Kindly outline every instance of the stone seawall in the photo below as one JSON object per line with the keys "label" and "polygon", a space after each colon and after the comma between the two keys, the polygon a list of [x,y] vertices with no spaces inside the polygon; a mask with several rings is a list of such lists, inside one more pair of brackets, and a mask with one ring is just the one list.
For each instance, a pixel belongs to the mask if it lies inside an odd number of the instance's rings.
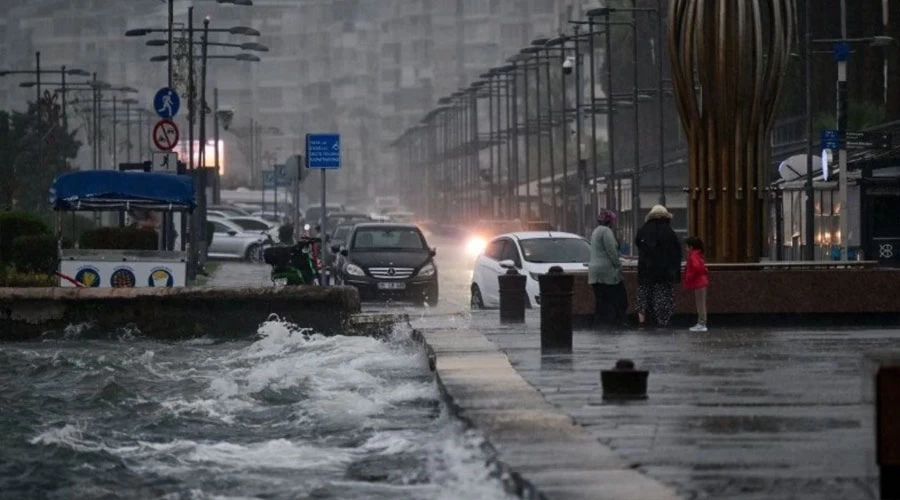
{"label": "stone seawall", "polygon": [[269,315],[274,314],[287,321],[325,333],[338,333],[350,318],[361,310],[357,289],[345,287],[269,287],[264,288],[147,288],[119,289],[35,288],[0,288],[0,340],[26,340],[38,338],[46,332],[60,332],[70,325],[88,325],[88,332],[107,334],[123,327],[133,327],[148,337],[171,340],[203,336],[222,338],[242,337],[252,334]]}

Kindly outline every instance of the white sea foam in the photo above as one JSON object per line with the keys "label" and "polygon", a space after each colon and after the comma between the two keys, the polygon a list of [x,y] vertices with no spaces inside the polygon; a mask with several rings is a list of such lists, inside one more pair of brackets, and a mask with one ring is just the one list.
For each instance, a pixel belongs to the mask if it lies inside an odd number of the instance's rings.
{"label": "white sea foam", "polygon": [[[168,441],[134,438],[129,434],[102,432],[89,423],[73,422],[44,430],[29,441],[34,445],[61,446],[80,452],[106,452],[119,458],[137,473],[172,478],[191,486],[170,498],[239,498],[253,491],[242,489],[231,492],[196,481],[199,476],[214,478],[224,474],[239,483],[260,481],[281,491],[308,491],[310,485],[356,492],[354,498],[397,494],[396,498],[449,499],[468,498],[507,500],[485,461],[477,435],[463,432],[460,424],[445,416],[429,421],[428,408],[411,410],[411,428],[404,429],[395,419],[406,414],[406,405],[421,401],[437,404],[437,389],[427,374],[424,354],[401,335],[383,342],[367,337],[324,337],[274,319],[260,326],[258,341],[221,350],[183,343],[151,350],[136,346],[125,355],[128,373],[164,387],[153,400],[160,418],[176,419],[184,427],[200,422],[235,430],[233,437],[216,432],[206,439],[188,434]],[[379,457],[393,457],[406,468],[410,457],[421,457],[420,470],[400,473],[394,482],[381,484],[347,481],[346,475],[351,466],[378,467]],[[365,439],[346,445],[344,431]],[[313,438],[309,435],[336,436],[334,440]],[[189,350],[190,364],[183,363],[184,350]],[[427,474],[427,484],[421,484],[420,472]],[[170,361],[177,350],[181,361]]]}

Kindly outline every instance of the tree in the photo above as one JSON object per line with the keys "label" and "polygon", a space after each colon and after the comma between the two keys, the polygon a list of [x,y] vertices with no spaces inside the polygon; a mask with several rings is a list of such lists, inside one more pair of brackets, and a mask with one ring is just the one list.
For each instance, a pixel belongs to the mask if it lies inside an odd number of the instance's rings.
{"label": "tree", "polygon": [[[41,215],[49,215],[48,193],[54,179],[57,175],[71,170],[70,161],[75,158],[81,145],[75,138],[73,133],[63,129],[58,120],[49,120],[45,114],[38,128],[35,104],[30,103],[26,112],[0,112],[0,208],[15,208]],[[38,149],[38,141],[42,142],[42,147]]]}

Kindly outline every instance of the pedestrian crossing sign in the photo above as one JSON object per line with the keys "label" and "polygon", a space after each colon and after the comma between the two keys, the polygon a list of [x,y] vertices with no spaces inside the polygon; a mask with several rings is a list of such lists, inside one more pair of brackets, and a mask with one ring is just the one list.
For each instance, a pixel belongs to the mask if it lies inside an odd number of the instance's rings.
{"label": "pedestrian crossing sign", "polygon": [[152,171],[157,172],[169,172],[174,173],[177,171],[178,157],[177,153],[173,152],[153,152],[153,158]]}

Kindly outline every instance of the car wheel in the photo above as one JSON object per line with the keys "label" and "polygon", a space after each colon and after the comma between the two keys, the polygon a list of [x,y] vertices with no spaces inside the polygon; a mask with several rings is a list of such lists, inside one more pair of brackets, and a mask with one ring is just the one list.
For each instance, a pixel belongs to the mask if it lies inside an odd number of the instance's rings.
{"label": "car wheel", "polygon": [[434,307],[438,305],[439,301],[439,289],[436,284],[429,287],[428,288],[425,295],[425,304],[430,307]]}
{"label": "car wheel", "polygon": [[470,301],[471,309],[476,310],[481,310],[485,309],[482,295],[478,286],[473,283],[471,290],[471,299]]}
{"label": "car wheel", "polygon": [[257,263],[261,261],[261,245],[252,244],[246,251],[245,256],[245,260],[248,262]]}

